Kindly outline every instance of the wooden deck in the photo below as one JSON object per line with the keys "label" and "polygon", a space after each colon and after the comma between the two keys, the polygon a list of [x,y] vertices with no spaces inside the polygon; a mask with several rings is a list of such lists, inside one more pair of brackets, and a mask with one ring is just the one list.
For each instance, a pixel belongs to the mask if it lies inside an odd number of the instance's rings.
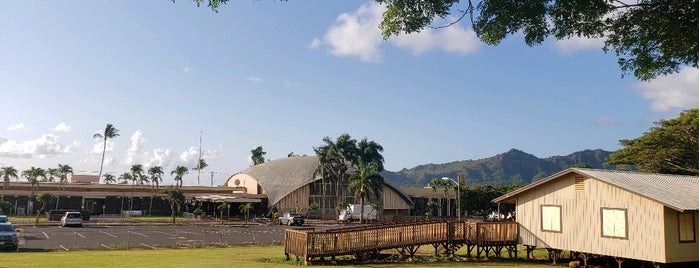
{"label": "wooden deck", "polygon": [[417,221],[352,227],[322,231],[317,232],[311,229],[286,229],[285,234],[285,253],[288,259],[293,254],[298,259],[302,258],[307,265],[317,259],[323,259],[329,256],[333,261],[336,256],[351,255],[361,259],[366,259],[376,255],[383,250],[396,249],[402,256],[413,256],[419,247],[423,245],[433,245],[436,254],[444,254],[450,256],[461,247],[466,246],[468,256],[471,256],[473,250],[476,249],[476,257],[493,252],[499,257],[503,249],[507,250],[511,257],[514,252],[516,258],[516,246],[518,241],[519,231],[517,222],[477,222],[455,221]]}

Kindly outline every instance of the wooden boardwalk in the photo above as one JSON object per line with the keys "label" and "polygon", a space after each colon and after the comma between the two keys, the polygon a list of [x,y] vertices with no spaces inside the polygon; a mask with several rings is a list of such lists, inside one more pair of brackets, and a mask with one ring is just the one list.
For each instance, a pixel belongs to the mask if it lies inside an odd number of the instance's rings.
{"label": "wooden boardwalk", "polygon": [[342,228],[316,232],[312,229],[286,229],[285,234],[285,253],[288,259],[291,255],[295,255],[297,259],[303,258],[305,263],[309,264],[318,259],[323,260],[328,256],[332,261],[337,256],[352,255],[359,259],[367,259],[378,255],[382,250],[395,249],[404,257],[412,257],[421,245],[433,245],[436,254],[444,254],[450,256],[461,247],[466,246],[469,257],[474,249],[478,258],[483,252],[487,255],[493,251],[498,258],[504,248],[511,255],[516,256],[516,249],[519,233],[518,223],[514,222],[479,222],[457,221],[416,221]]}

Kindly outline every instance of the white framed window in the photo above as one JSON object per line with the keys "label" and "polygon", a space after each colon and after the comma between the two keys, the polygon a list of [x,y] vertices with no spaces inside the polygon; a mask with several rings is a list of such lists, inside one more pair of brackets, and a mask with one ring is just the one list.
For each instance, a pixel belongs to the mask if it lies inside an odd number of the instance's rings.
{"label": "white framed window", "polygon": [[627,238],[627,209],[609,208],[601,208],[602,234],[603,237],[621,238]]}
{"label": "white framed window", "polygon": [[555,205],[541,205],[541,227],[542,231],[561,232],[561,206]]}
{"label": "white framed window", "polygon": [[679,218],[679,243],[690,243],[696,241],[695,234],[695,224],[694,220],[695,220],[693,212],[687,212],[678,214]]}

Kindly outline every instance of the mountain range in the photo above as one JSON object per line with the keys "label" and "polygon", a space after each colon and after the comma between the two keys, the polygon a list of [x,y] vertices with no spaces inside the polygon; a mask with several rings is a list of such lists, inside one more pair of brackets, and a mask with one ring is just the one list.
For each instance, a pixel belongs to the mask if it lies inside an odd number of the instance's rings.
{"label": "mountain range", "polygon": [[539,158],[531,154],[516,149],[512,149],[507,152],[492,157],[475,160],[464,160],[441,164],[429,164],[421,165],[408,169],[403,169],[397,172],[385,171],[381,173],[386,181],[398,187],[425,187],[432,178],[448,177],[455,179],[458,173],[464,173],[466,185],[491,184],[495,185],[518,184],[528,184],[532,182],[549,176],[570,167],[579,166],[602,169],[615,167],[611,166],[605,166],[604,163],[612,152],[599,149],[578,151],[565,156],[554,156],[546,158]]}

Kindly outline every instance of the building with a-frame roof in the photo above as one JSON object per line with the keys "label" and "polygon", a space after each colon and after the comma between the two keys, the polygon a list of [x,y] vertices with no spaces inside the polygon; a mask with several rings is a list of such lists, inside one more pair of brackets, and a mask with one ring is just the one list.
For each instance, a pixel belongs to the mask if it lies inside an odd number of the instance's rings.
{"label": "building with a-frame roof", "polygon": [[516,205],[516,217],[519,224],[520,243],[529,246],[584,253],[582,256],[601,255],[614,257],[621,262],[625,259],[633,259],[651,262],[657,267],[662,263],[694,262],[699,261],[699,244],[696,237],[696,225],[699,218],[699,177],[619,171],[572,168],[558,173],[495,199],[495,203],[510,203]]}
{"label": "building with a-frame roof", "polygon": [[[269,208],[273,207],[282,212],[306,209],[313,203],[318,203],[321,208],[318,212],[318,216],[327,219],[332,219],[336,217],[335,206],[339,196],[340,202],[346,202],[352,204],[360,203],[347,189],[347,185],[326,181],[315,173],[320,160],[315,156],[297,156],[274,160],[257,165],[235,174],[228,179],[224,185],[232,187],[240,187],[245,188],[247,194],[262,194],[267,196]],[[382,209],[379,213],[382,219],[389,220],[396,216],[409,216],[412,201],[405,193],[385,182],[381,199],[368,202],[376,204]]]}

